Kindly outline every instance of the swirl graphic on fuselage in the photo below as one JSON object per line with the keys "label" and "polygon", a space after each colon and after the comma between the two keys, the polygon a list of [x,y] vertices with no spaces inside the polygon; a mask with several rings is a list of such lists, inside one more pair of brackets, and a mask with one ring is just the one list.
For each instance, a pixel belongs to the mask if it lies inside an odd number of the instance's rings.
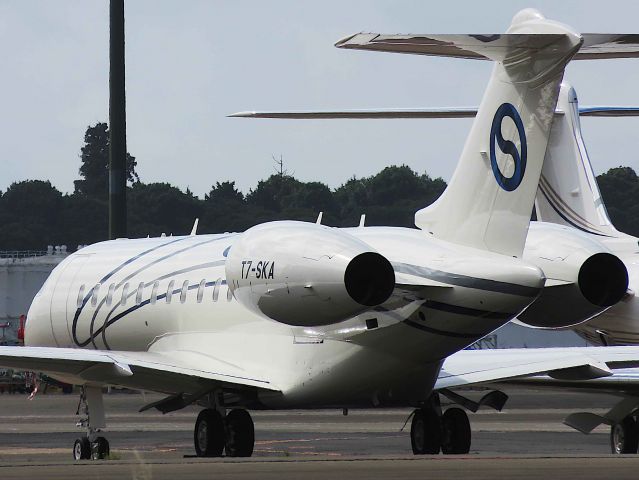
{"label": "swirl graphic on fuselage", "polygon": [[[491,166],[496,180],[500,187],[507,191],[514,191],[522,182],[526,167],[527,157],[527,146],[526,135],[520,115],[514,106],[509,103],[503,103],[497,110],[493,119],[490,134],[490,156]],[[521,153],[517,148],[516,144],[513,141],[504,139],[501,129],[503,119],[507,117],[511,118],[516,126],[521,146]],[[496,143],[502,153],[511,156],[514,162],[514,171],[511,177],[506,177],[501,170],[497,162],[495,146]]]}

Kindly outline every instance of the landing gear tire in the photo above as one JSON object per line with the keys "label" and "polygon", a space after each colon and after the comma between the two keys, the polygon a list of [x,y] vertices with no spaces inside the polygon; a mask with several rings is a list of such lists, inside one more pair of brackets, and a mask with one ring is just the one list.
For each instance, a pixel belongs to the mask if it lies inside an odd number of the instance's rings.
{"label": "landing gear tire", "polygon": [[613,454],[630,454],[637,453],[639,442],[639,427],[636,420],[631,416],[626,416],[621,422],[614,424],[611,428],[610,440],[611,442],[611,449]]}
{"label": "landing gear tire", "polygon": [[468,417],[464,410],[454,407],[445,411],[442,417],[442,453],[447,454],[466,454],[470,452],[471,438],[471,430]]}
{"label": "landing gear tire", "polygon": [[254,425],[251,416],[246,410],[238,409],[234,409],[226,416],[226,455],[230,457],[249,457],[253,454],[255,436],[254,433]]}
{"label": "landing gear tire", "polygon": [[77,461],[82,460],[86,460],[91,458],[91,446],[89,440],[85,435],[75,440],[73,450],[73,458]]}
{"label": "landing gear tire", "polygon": [[105,459],[109,456],[110,452],[110,448],[109,443],[106,438],[100,436],[96,438],[94,442],[91,442],[91,458],[94,460],[100,460]]}
{"label": "landing gear tire", "polygon": [[196,453],[198,457],[212,457],[221,456],[225,445],[225,433],[224,422],[221,415],[216,410],[210,409],[205,409],[200,412],[196,421],[194,432],[194,442]]}
{"label": "landing gear tire", "polygon": [[414,413],[411,425],[411,444],[414,455],[431,454],[438,454],[441,446],[442,428],[441,419],[433,409],[417,409]]}

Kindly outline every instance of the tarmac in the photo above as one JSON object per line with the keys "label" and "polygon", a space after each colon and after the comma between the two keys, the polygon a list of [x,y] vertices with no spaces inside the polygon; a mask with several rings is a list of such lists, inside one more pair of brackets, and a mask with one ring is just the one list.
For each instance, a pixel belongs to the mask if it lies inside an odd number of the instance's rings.
{"label": "tarmac", "polygon": [[[205,478],[261,479],[380,478],[470,478],[485,479],[506,478],[521,479],[542,477],[591,479],[608,478],[638,478],[639,455],[614,456],[610,454],[609,427],[600,427],[588,436],[578,433],[561,423],[565,416],[576,411],[604,412],[617,401],[614,397],[563,392],[556,393],[519,390],[513,392],[503,412],[484,410],[470,416],[473,433],[471,453],[461,456],[412,456],[410,449],[409,425],[402,431],[411,409],[352,410],[345,417],[340,410],[252,412],[256,430],[255,456],[248,459],[227,458],[205,459],[193,457],[193,427],[199,408],[192,407],[165,415],[157,411],[137,412],[141,406],[161,397],[134,393],[117,393],[106,395],[107,427],[104,434],[110,441],[112,454],[109,460],[74,462],[71,456],[73,441],[83,433],[75,424],[78,395],[40,394],[30,401],[23,395],[0,394],[0,479],[49,478],[57,479],[90,478],[178,479]],[[477,398],[481,392],[468,392],[469,396]]]}

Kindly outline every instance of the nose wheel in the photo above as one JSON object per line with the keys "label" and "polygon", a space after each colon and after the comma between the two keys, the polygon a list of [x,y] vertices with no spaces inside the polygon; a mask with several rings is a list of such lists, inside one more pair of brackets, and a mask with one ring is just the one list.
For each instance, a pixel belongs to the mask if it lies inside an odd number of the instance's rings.
{"label": "nose wheel", "polygon": [[225,418],[215,409],[209,408],[201,411],[197,418],[194,430],[194,441],[197,457],[220,457],[225,450],[227,457],[251,457],[254,447],[254,426],[251,416],[245,409],[232,409]]}
{"label": "nose wheel", "polygon": [[73,449],[73,457],[75,461],[90,459],[91,457],[91,446],[88,437],[84,436],[77,439],[75,441]]}

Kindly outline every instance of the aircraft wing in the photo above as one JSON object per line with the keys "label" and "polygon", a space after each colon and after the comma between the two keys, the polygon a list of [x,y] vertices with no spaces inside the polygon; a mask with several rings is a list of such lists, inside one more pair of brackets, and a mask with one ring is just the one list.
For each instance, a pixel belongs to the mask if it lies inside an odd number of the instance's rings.
{"label": "aircraft wing", "polygon": [[218,385],[224,387],[278,391],[267,379],[258,378],[232,365],[204,354],[188,351],[144,352],[131,352],[40,347],[15,347],[1,346],[0,351],[0,367],[42,372],[69,383],[83,384],[92,382],[167,393],[195,393]]}
{"label": "aircraft wing", "polygon": [[615,369],[612,375],[598,378],[567,380],[557,379],[545,374],[512,379],[501,382],[502,384],[534,388],[560,388],[568,390],[581,391],[585,391],[593,393],[606,393],[618,395],[639,395],[639,368]]}
{"label": "aircraft wing", "polygon": [[[464,350],[456,353],[445,360],[434,389],[440,389],[483,384],[493,384],[501,382],[512,384],[541,385],[545,384],[555,387],[584,383],[593,385],[598,383],[605,384],[607,378],[614,378],[613,370],[639,367],[639,347],[631,346],[621,347],[583,347],[473,350]],[[613,388],[610,379],[607,383]]]}

